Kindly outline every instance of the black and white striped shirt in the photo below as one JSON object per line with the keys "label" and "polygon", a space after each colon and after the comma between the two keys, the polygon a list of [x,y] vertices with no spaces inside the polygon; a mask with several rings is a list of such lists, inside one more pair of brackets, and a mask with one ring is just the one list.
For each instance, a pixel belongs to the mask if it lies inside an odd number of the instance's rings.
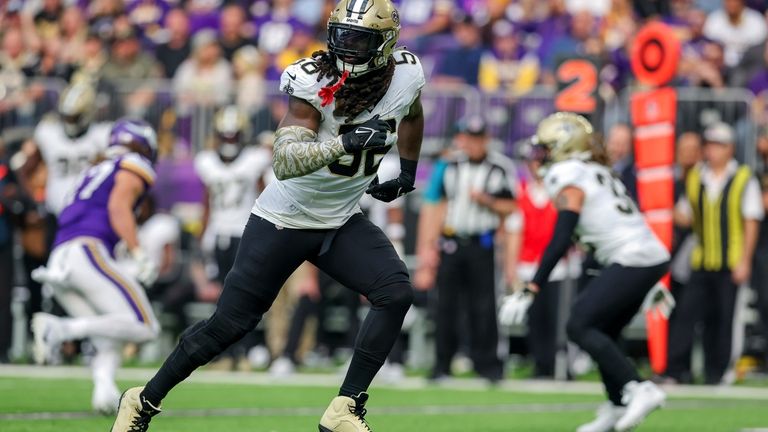
{"label": "black and white striped shirt", "polygon": [[514,166],[512,160],[497,152],[489,152],[482,162],[473,162],[464,156],[439,164],[433,173],[432,182],[424,198],[429,202],[447,201],[447,210],[444,225],[444,231],[460,236],[480,235],[496,229],[500,222],[498,214],[472,200],[471,195],[472,191],[483,192],[497,198],[512,198],[516,180]]}

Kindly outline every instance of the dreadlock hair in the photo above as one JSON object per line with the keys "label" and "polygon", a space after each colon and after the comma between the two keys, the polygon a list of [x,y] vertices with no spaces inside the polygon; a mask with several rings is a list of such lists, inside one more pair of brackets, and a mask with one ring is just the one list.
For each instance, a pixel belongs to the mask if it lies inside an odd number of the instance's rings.
{"label": "dreadlock hair", "polygon": [[[363,111],[376,105],[384,95],[388,89],[394,74],[395,66],[395,60],[390,56],[387,65],[383,68],[372,72],[356,79],[347,79],[346,83],[336,92],[336,107],[333,114],[340,117],[346,117],[345,123],[349,123]],[[321,50],[311,53],[319,68],[318,81],[324,78],[331,78],[329,85],[335,84],[341,75],[336,68],[334,56],[329,52]]]}
{"label": "dreadlock hair", "polygon": [[610,162],[605,145],[602,135],[596,133],[592,141],[590,146],[591,156],[592,161],[602,165],[610,167]]}

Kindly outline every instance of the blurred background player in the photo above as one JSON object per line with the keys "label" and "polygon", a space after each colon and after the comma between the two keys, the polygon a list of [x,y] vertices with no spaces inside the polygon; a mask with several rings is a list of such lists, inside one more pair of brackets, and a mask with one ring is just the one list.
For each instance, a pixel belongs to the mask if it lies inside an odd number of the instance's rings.
{"label": "blurred background player", "polygon": [[[155,175],[153,167],[157,149],[155,132],[149,124],[140,120],[120,119],[111,129],[105,158],[84,172],[60,215],[59,225],[49,263],[33,272],[34,278],[53,287],[55,297],[71,318],[59,318],[41,311],[33,316],[32,325],[35,338],[34,355],[39,365],[49,360],[62,342],[90,337],[97,351],[92,361],[94,385],[92,404],[95,410],[107,414],[115,411],[120,394],[114,381],[123,342],[145,342],[157,336],[159,325],[141,284],[152,285],[158,269],[138,243],[136,219],[134,212],[154,181]],[[137,266],[137,275],[130,275],[120,269],[114,259],[114,248],[120,240],[124,241]]]}
{"label": "blurred background player", "polygon": [[[220,109],[216,112],[213,123],[214,149],[201,151],[195,158],[195,170],[205,186],[206,198],[204,202],[202,249],[205,254],[214,257],[215,273],[212,278],[221,286],[233,265],[243,231],[249,217],[253,203],[263,189],[271,166],[271,152],[267,149],[251,145],[251,135],[248,119],[238,107],[231,105]],[[255,341],[244,340],[231,350],[232,358],[236,362]]]}
{"label": "blurred background player", "polygon": [[575,233],[581,243],[594,249],[596,259],[602,267],[601,274],[590,281],[575,298],[566,328],[569,339],[590,354],[597,364],[610,401],[599,408],[597,419],[578,428],[578,432],[628,431],[638,425],[648,414],[662,405],[666,398],[665,393],[650,381],[641,381],[637,371],[618,346],[617,341],[621,331],[632,319],[649,293],[668,269],[670,256],[663,244],[655,237],[621,183],[607,167],[603,151],[594,142],[592,125],[583,117],[568,113],[554,113],[540,123],[532,142],[547,151],[549,163],[544,181],[558,211],[553,235],[544,252],[535,275],[516,293],[506,298],[498,314],[503,324],[521,323],[536,294],[545,286],[553,269],[571,245]]}
{"label": "blurred background player", "polygon": [[[25,241],[24,265],[28,275],[36,268],[45,264],[57,230],[57,219],[64,207],[69,194],[76,185],[82,173],[104,149],[109,140],[110,124],[95,122],[96,106],[96,91],[90,83],[85,81],[69,85],[60,95],[56,113],[45,117],[35,128],[33,141],[34,145],[26,150],[27,158],[20,172],[20,181],[29,196],[39,198],[40,194],[35,192],[35,183],[44,178],[45,187],[44,196],[44,206],[38,206],[39,226],[28,218],[27,230],[42,230],[45,240],[44,244],[37,248]],[[42,310],[43,294],[41,285],[29,277],[30,300],[28,310],[29,315]]]}

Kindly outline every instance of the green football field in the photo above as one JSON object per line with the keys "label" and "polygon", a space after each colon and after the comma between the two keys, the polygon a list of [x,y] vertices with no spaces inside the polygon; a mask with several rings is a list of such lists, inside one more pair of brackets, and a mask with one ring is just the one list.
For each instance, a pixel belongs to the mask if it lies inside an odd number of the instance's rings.
{"label": "green football field", "polygon": [[[473,431],[572,431],[580,424],[591,419],[595,406],[603,399],[593,384],[585,395],[564,386],[562,394],[557,392],[557,385],[546,385],[550,389],[542,393],[536,390],[537,383],[529,383],[525,393],[506,385],[501,388],[450,388],[416,385],[406,389],[376,387],[371,390],[367,417],[374,431],[462,432]],[[218,383],[193,381],[180,385],[164,402],[165,412],[153,420],[151,431],[208,432],[299,432],[317,431],[317,421],[337,388],[319,385],[273,384],[251,384],[235,375]],[[19,377],[6,373],[0,379],[0,432],[108,431],[113,420],[88,413],[91,384],[82,371],[78,369],[77,378]],[[760,392],[756,398],[748,392],[736,397],[714,397],[705,391],[701,397],[672,396],[665,409],[655,413],[637,430],[648,431],[718,431],[738,431],[768,427],[768,398]],[[120,381],[122,387],[138,384],[138,381]]]}

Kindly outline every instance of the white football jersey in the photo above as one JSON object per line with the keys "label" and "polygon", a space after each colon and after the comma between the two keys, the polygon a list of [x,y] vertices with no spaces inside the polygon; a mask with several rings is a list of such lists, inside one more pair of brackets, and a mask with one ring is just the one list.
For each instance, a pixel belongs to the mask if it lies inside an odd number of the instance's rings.
{"label": "white football jersey", "polygon": [[101,123],[91,125],[85,134],[73,140],[66,135],[62,123],[55,119],[47,119],[40,122],[34,131],[34,140],[46,165],[48,173],[46,184],[46,197],[45,201],[47,209],[57,216],[63,209],[70,191],[76,186],[82,172],[88,168],[97,155],[107,147],[111,128],[111,124]]}
{"label": "white football jersey", "polygon": [[[284,180],[277,180],[268,185],[253,207],[253,213],[283,227],[295,229],[327,229],[340,227],[353,215],[360,212],[359,201],[376,174],[383,157],[397,141],[397,133],[390,133],[387,140],[389,146],[365,151],[354,155],[345,155],[333,163],[305,176]],[[394,75],[387,91],[380,101],[371,109],[360,114],[353,122],[345,124],[346,118],[333,116],[335,101],[322,108],[318,93],[322,87],[328,85],[329,79],[317,80],[318,67],[314,60],[308,58],[302,59],[288,67],[281,76],[281,90],[290,95],[307,101],[321,113],[321,122],[318,134],[318,141],[330,140],[350,130],[354,125],[362,123],[377,115],[384,120],[390,121],[395,131],[425,84],[422,67],[416,55],[404,50],[397,50],[393,54],[396,64]]]}
{"label": "white football jersey", "polygon": [[209,220],[203,240],[204,245],[211,245],[216,236],[240,237],[249,218],[252,204],[258,195],[258,180],[271,168],[271,154],[267,149],[249,147],[244,149],[236,159],[229,163],[223,162],[217,153],[211,150],[202,151],[195,157],[195,169],[201,180],[205,185],[209,195]]}
{"label": "white football jersey", "polygon": [[564,187],[573,186],[583,191],[585,196],[576,231],[581,243],[594,249],[596,259],[601,264],[606,266],[615,263],[626,266],[639,267],[654,266],[670,259],[670,255],[666,248],[655,236],[634,203],[628,196],[625,188],[619,179],[615,178],[609,168],[596,163],[572,159],[553,164],[547,171],[544,181],[549,195],[554,199]]}

